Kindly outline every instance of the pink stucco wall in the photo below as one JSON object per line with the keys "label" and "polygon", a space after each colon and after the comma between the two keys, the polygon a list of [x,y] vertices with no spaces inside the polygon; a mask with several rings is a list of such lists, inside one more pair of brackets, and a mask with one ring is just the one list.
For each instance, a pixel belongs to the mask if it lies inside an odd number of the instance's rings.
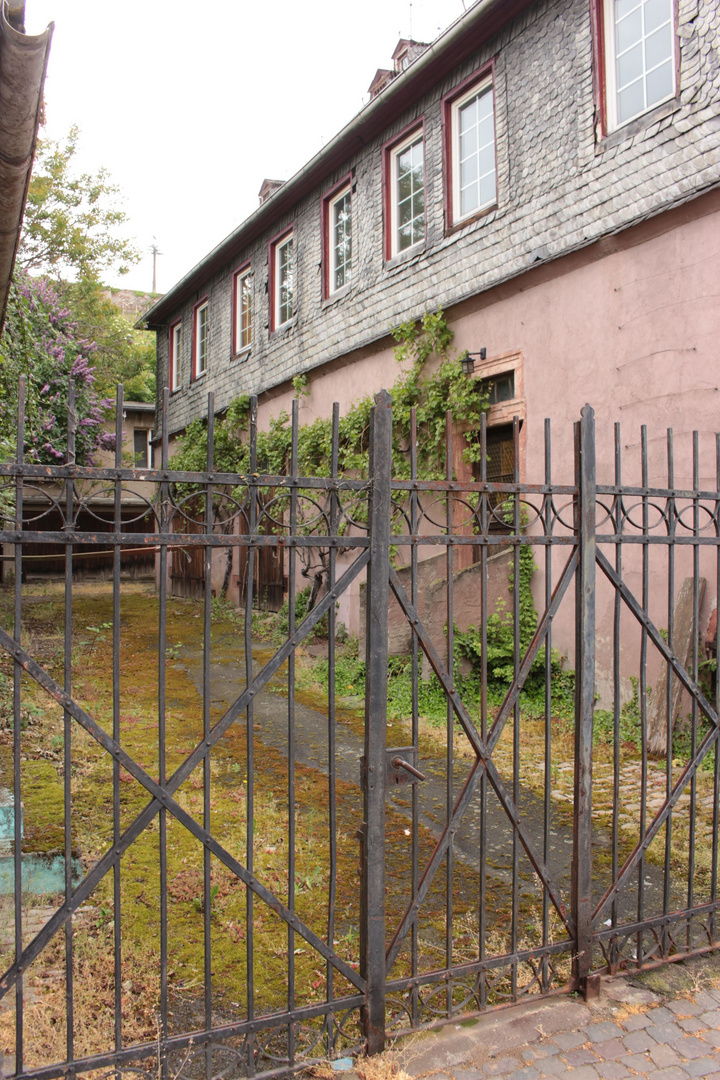
{"label": "pink stucco wall", "polygon": [[[715,488],[715,433],[720,427],[720,309],[717,283],[720,279],[720,193],[712,193],[660,217],[534,271],[448,310],[457,350],[487,348],[487,367],[500,357],[516,355],[519,400],[512,405],[523,417],[521,468],[524,481],[543,482],[544,417],[551,418],[553,475],[555,482],[573,482],[573,425],[587,401],[596,413],[598,475],[601,482],[614,482],[614,422],[621,422],[622,482],[640,483],[640,425],[647,425],[649,485],[664,486],[667,479],[666,428],[675,429],[675,487],[692,484],[692,431],[699,431],[701,487]],[[392,386],[398,374],[390,339],[378,346],[317,371],[300,406],[300,423],[330,414],[333,400],[345,408],[367,394]],[[602,702],[608,703],[613,594],[603,581],[598,594],[598,688]],[[667,626],[667,556],[656,548],[649,553],[650,611],[660,626]],[[573,598],[571,589],[554,626],[554,645],[573,662]],[[288,385],[261,397],[259,421],[262,426],[281,409],[289,409],[294,390]],[[631,615],[623,614],[623,653],[626,675],[635,669],[640,637]],[[339,616],[354,634],[359,630],[358,580],[340,601]],[[702,614],[703,626],[717,598],[714,558],[701,552],[701,570],[708,582]],[[624,580],[641,596],[641,554],[639,548],[624,555]],[[692,551],[686,547],[675,555],[675,593],[692,567]],[[544,574],[540,567],[533,582],[539,607],[544,593]],[[553,579],[565,559],[561,550],[553,555]]]}

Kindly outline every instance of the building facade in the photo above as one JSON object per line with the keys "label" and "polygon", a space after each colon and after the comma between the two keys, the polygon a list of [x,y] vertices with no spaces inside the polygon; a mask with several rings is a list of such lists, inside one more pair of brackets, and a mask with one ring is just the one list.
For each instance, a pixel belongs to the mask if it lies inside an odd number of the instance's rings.
{"label": "building facade", "polygon": [[[169,386],[171,437],[204,412],[209,389],[220,412],[241,393],[259,395],[261,425],[290,403],[293,376],[306,374],[310,392],[300,411],[308,421],[394,382],[391,326],[443,307],[460,350],[487,351],[474,373],[502,387],[488,417],[500,443],[513,415],[521,420],[520,479],[540,481],[545,416],[553,422],[553,457],[572,478],[572,423],[587,400],[597,412],[599,470],[613,477],[613,422],[622,421],[622,440],[631,458],[641,422],[649,426],[649,472],[663,476],[665,428],[674,427],[676,454],[690,482],[692,430],[699,431],[701,460],[713,462],[720,387],[718,280],[720,265],[720,7],[715,0],[480,0],[427,48],[400,49],[391,79],[372,80],[376,91],[367,106],[289,182],[270,185],[259,208],[151,309],[145,323],[158,332],[158,387]],[[357,632],[358,608],[351,593],[341,617]],[[716,600],[709,589],[706,616]]]}

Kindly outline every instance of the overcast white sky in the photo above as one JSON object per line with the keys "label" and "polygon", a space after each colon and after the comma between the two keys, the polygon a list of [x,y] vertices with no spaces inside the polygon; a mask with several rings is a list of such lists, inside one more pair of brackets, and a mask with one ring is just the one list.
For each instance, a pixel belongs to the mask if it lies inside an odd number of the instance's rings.
{"label": "overcast white sky", "polygon": [[390,57],[400,35],[430,42],[474,0],[364,0],[351,4],[330,0],[161,0],[26,0],[26,31],[34,34],[55,22],[46,87],[47,138],[62,138],[74,122],[81,130],[79,165],[86,172],[105,166],[122,192],[130,230],[145,258],[124,277],[106,283],[147,290],[152,286],[152,259],[148,252],[154,237],[162,254],[158,259],[157,288],[164,292],[256,208],[262,178],[288,179],[368,101],[367,89],[377,68],[391,66]]}

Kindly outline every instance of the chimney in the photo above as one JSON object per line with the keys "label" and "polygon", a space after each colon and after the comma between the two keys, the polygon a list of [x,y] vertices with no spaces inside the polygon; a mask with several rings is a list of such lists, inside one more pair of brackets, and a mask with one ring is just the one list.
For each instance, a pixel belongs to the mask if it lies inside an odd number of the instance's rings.
{"label": "chimney", "polygon": [[270,198],[284,185],[284,181],[268,179],[264,179],[259,192],[259,200],[261,205]]}

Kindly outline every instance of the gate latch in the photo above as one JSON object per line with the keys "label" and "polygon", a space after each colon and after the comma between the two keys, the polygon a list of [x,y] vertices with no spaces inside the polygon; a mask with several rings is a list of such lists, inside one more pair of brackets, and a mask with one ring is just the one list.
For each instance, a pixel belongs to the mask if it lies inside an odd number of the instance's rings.
{"label": "gate latch", "polygon": [[417,767],[418,752],[416,747],[403,747],[387,750],[387,783],[388,787],[397,785],[416,784],[420,781],[424,781],[427,777]]}

